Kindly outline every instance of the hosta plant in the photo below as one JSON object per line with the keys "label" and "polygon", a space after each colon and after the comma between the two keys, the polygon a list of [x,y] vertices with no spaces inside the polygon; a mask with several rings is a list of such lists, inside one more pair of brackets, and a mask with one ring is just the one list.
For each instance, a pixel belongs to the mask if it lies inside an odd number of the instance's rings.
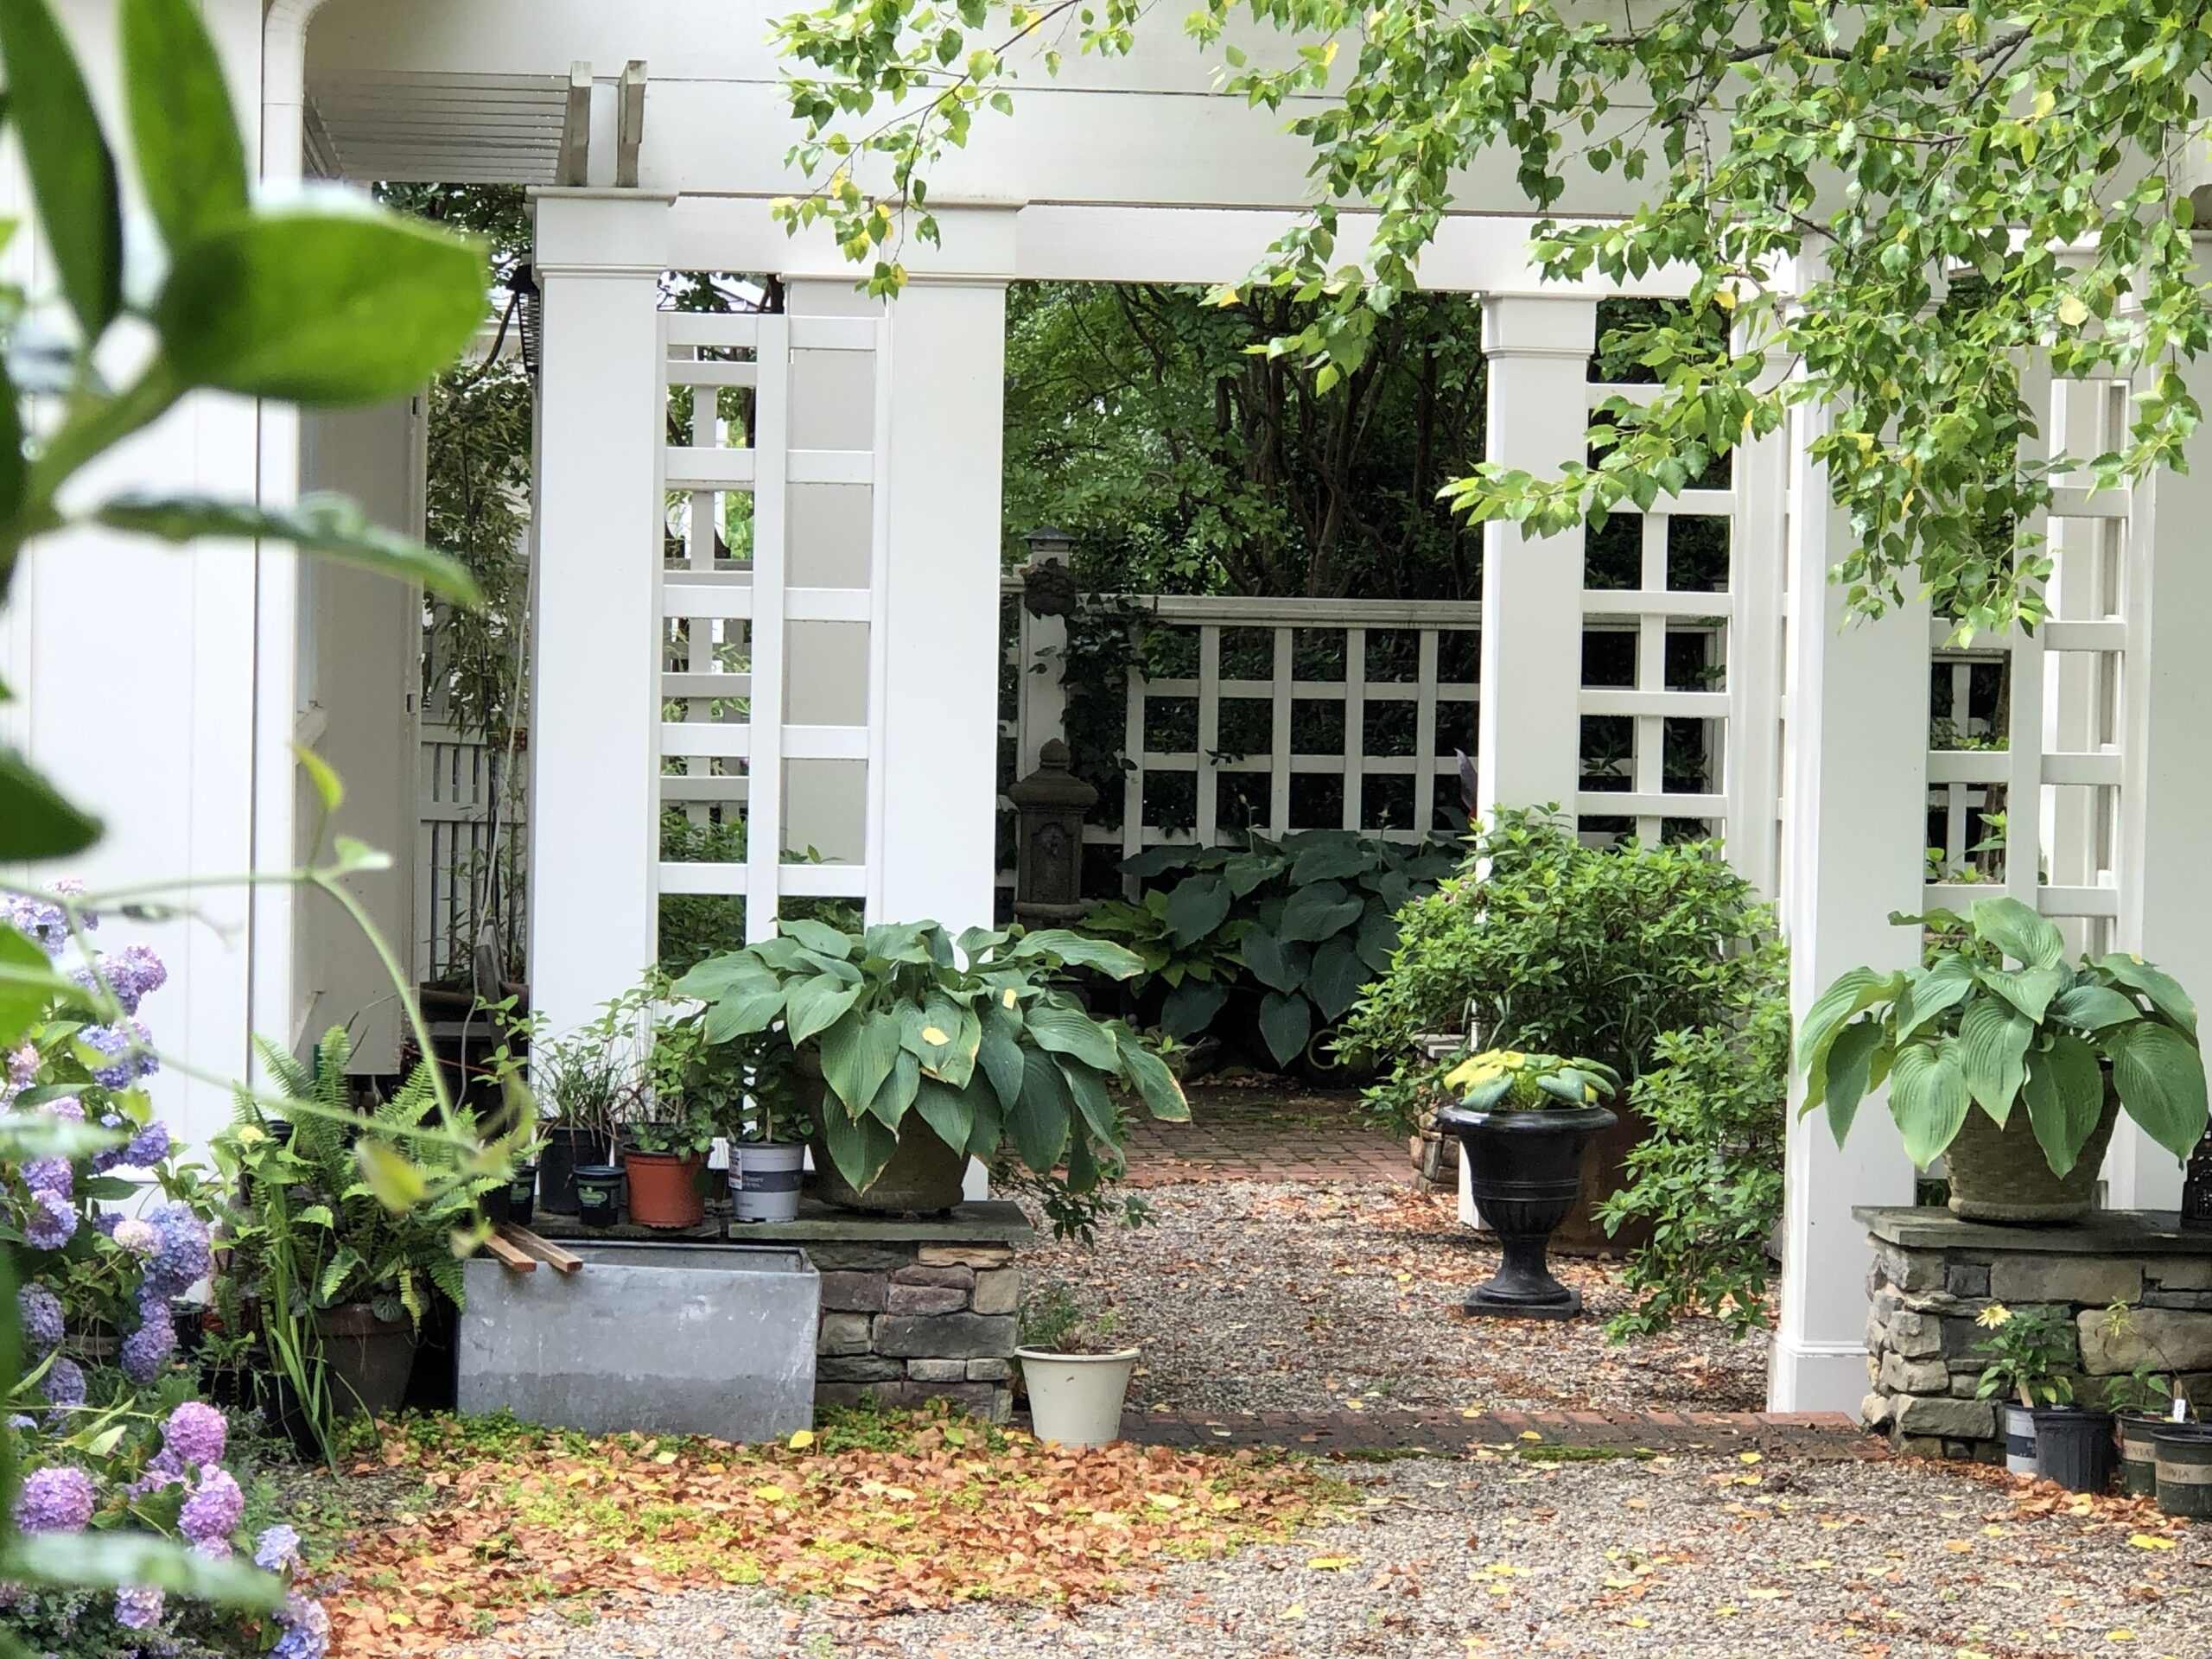
{"label": "hosta plant", "polygon": [[1610,1066],[1592,1059],[1504,1050],[1487,1050],[1469,1056],[1445,1075],[1446,1087],[1460,1093],[1463,1105],[1473,1110],[1544,1110],[1597,1105],[1620,1090],[1621,1077]]}
{"label": "hosta plant", "polygon": [[2117,952],[2067,965],[2058,927],[2016,899],[2003,897],[1976,901],[1964,918],[1945,910],[1890,919],[1929,929],[1932,942],[1920,967],[1885,973],[1862,967],[1842,974],[1809,1008],[1798,1037],[1798,1062],[1808,1076],[1804,1112],[1823,1106],[1839,1143],[1847,1135],[1862,1097],[1887,1080],[1889,1105],[1913,1161],[1924,1168],[1955,1141],[1971,1110],[1981,1110],[2000,1127],[2023,1109],[2054,1174],[2069,1173],[2101,1120],[2109,1081],[2123,1109],[2178,1159],[2185,1159],[2207,1127],[2207,1091],[2193,1003],[2176,981],[2136,956]]}
{"label": "hosta plant", "polygon": [[1050,1177],[1065,1163],[1068,1186],[1086,1192],[1121,1161],[1122,1101],[1134,1095],[1155,1117],[1181,1122],[1189,1110],[1172,1071],[1132,1028],[1117,1020],[1096,1020],[1059,981],[1068,967],[1085,967],[1122,979],[1139,970],[1127,950],[1058,929],[1025,933],[969,928],[955,941],[938,923],[878,925],[855,934],[813,920],[783,921],[778,937],[707,960],[676,982],[675,995],[702,1002],[701,1030],[709,1044],[763,1039],[759,1064],[771,1069],[810,1049],[817,1056],[825,1087],[821,1126],[830,1154],[848,1184],[863,1192],[888,1163],[901,1135],[918,1119],[951,1147],[988,1162],[1004,1142],[1032,1172]]}

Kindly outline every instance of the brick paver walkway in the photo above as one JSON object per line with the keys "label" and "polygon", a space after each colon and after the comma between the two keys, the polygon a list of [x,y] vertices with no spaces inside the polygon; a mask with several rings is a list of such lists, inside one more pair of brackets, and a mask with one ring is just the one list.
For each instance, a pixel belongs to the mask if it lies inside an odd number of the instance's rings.
{"label": "brick paver walkway", "polygon": [[1213,1179],[1374,1183],[1409,1181],[1412,1166],[1403,1141],[1372,1128],[1358,1114],[1357,1095],[1349,1091],[1322,1091],[1272,1079],[1264,1085],[1193,1084],[1189,1090],[1192,1121],[1182,1125],[1141,1117],[1134,1123],[1126,1141],[1129,1184],[1140,1187]]}
{"label": "brick paver walkway", "polygon": [[1891,1455],[1888,1443],[1841,1413],[1563,1411],[1554,1412],[1484,1411],[1475,1416],[1438,1411],[1378,1410],[1357,1413],[1270,1412],[1233,1414],[1131,1411],[1122,1418],[1123,1436],[1138,1443],[1204,1446],[1272,1446],[1319,1454],[1376,1454],[1425,1450],[1449,1455],[1478,1447],[1516,1450],[1534,1459],[1548,1455],[1540,1447],[1683,1455],[1778,1456],[1824,1460],[1878,1459]]}

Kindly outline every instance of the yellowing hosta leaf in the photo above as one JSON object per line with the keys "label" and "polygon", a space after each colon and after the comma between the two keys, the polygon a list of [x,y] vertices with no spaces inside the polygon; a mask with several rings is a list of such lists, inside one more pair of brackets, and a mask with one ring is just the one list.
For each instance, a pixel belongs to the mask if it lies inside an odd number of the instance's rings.
{"label": "yellowing hosta leaf", "polygon": [[779,1485],[771,1483],[753,1487],[753,1491],[754,1496],[768,1502],[782,1502],[789,1494]]}
{"label": "yellowing hosta leaf", "polygon": [[948,1044],[951,1039],[949,1034],[935,1026],[925,1026],[920,1033],[925,1040],[934,1046],[943,1046]]}
{"label": "yellowing hosta leaf", "polygon": [[803,1429],[792,1433],[786,1444],[793,1450],[804,1450],[815,1445],[816,1436],[811,1430]]}
{"label": "yellowing hosta leaf", "polygon": [[1357,1565],[1359,1558],[1346,1556],[1318,1556],[1308,1560],[1307,1566],[1311,1568],[1321,1570],[1338,1570],[1350,1566]]}
{"label": "yellowing hosta leaf", "polygon": [[2176,1548],[2176,1541],[2170,1538],[2140,1533],[2136,1533],[2128,1539],[2131,1545],[2139,1548],[2158,1550],[2170,1550]]}

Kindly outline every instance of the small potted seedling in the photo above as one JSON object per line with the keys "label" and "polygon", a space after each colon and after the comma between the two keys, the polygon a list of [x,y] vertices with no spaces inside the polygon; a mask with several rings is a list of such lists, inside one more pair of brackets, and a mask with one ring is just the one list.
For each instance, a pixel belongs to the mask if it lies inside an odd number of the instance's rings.
{"label": "small potted seedling", "polygon": [[1993,1332],[1977,1349],[1992,1357],[1977,1385],[1977,1398],[2005,1401],[2007,1471],[2052,1479],[2073,1491],[2101,1491],[2110,1482],[2114,1450],[2112,1413],[2075,1406],[2074,1380],[2063,1368],[2075,1357],[2075,1324],[2069,1313],[2048,1309],[2018,1312],[1993,1301],[1977,1318],[1977,1324]]}
{"label": "small potted seedling", "polygon": [[[2156,1431],[2171,1416],[2175,1395],[2169,1368],[2155,1365],[2148,1356],[2130,1371],[2107,1378],[2103,1386],[2104,1404],[2114,1413],[2117,1424],[2122,1491],[2129,1496],[2152,1497],[2156,1492]],[[2146,1348],[2126,1303],[2115,1300],[2105,1312],[2105,1332],[2108,1350],[2126,1344]]]}
{"label": "small potted seedling", "polygon": [[1018,1357],[1037,1438],[1071,1447],[1098,1447],[1117,1440],[1128,1387],[1139,1353],[1116,1333],[1117,1317],[1109,1310],[1089,1310],[1065,1287],[1054,1286],[1027,1300],[1022,1311]]}

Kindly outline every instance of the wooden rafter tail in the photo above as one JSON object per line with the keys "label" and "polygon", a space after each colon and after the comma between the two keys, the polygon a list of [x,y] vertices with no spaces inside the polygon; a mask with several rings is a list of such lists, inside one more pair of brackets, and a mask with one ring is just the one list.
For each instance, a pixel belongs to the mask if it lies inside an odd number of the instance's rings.
{"label": "wooden rafter tail", "polygon": [[498,1236],[509,1245],[524,1253],[536,1262],[541,1262],[563,1274],[572,1274],[582,1270],[586,1264],[582,1258],[539,1236],[533,1230],[512,1223],[501,1224]]}

